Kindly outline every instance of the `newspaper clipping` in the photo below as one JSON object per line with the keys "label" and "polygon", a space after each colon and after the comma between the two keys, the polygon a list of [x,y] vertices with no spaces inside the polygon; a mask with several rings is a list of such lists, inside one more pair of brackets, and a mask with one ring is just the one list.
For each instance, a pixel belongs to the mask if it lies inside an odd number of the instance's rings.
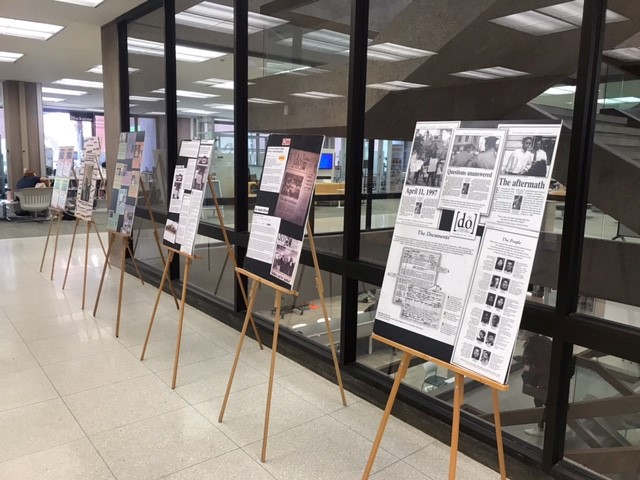
{"label": "newspaper clipping", "polygon": [[468,299],[454,348],[452,363],[471,369],[494,381],[504,383],[508,373],[512,354],[518,332],[538,239],[538,233],[491,225],[486,226]]}
{"label": "newspaper clipping", "polygon": [[280,218],[272,216],[259,214],[254,213],[252,221],[251,231],[246,256],[261,261],[270,265],[274,264],[274,241],[277,237],[280,226]]}
{"label": "newspaper clipping", "polygon": [[462,239],[451,236],[448,232],[411,225],[397,224],[394,233],[380,296],[376,319],[395,325],[421,335],[452,345],[458,328],[479,245],[479,240]]}
{"label": "newspaper clipping", "polygon": [[406,223],[415,223],[429,227],[436,227],[440,218],[438,203],[443,176],[444,165],[452,143],[454,129],[459,126],[459,122],[438,123],[434,122],[418,122],[415,129],[409,163],[406,174],[400,206],[398,212],[397,220]]}
{"label": "newspaper clipping", "polygon": [[319,153],[300,150],[292,148],[289,153],[289,157],[284,174],[275,211],[275,215],[285,220],[303,227],[306,221],[311,198],[314,190],[318,167],[319,157]]}
{"label": "newspaper clipping", "polygon": [[274,259],[271,268],[271,275],[289,284],[292,284],[297,270],[298,264],[297,260],[300,255],[302,247],[302,242],[286,235],[278,233],[275,248]]}
{"label": "newspaper clipping", "polygon": [[260,185],[260,190],[278,193],[280,190],[290,148],[285,146],[269,146],[266,151],[264,165]]}
{"label": "newspaper clipping", "polygon": [[503,151],[506,132],[499,129],[455,129],[453,143],[445,169],[444,178],[438,208],[475,212],[485,215],[489,213],[495,183],[498,175],[499,163]]}
{"label": "newspaper clipping", "polygon": [[493,201],[487,223],[496,223],[501,225],[512,226],[536,231],[540,229],[543,219],[548,191],[561,129],[561,123],[551,125],[499,125],[508,130],[505,150],[503,154],[500,170]]}

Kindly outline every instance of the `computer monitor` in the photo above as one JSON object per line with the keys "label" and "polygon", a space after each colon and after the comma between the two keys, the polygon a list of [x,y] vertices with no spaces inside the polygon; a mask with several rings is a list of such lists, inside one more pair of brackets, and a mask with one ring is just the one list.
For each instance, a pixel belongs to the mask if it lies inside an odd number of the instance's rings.
{"label": "computer monitor", "polygon": [[328,170],[333,169],[334,155],[333,153],[326,152],[322,152],[320,157],[319,168],[321,170]]}

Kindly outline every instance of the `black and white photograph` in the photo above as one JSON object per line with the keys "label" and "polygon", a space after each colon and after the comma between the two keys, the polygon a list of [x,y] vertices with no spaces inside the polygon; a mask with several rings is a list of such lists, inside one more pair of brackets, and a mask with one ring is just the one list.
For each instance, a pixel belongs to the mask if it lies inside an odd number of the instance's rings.
{"label": "black and white photograph", "polygon": [[182,188],[183,174],[176,174],[175,176],[174,183],[172,191],[172,198],[175,199],[181,199],[180,192]]}
{"label": "black and white photograph", "polygon": [[486,335],[486,345],[490,347],[491,347],[494,345],[496,334],[492,332],[488,332]]}
{"label": "black and white photograph", "polygon": [[512,206],[512,210],[514,210],[519,211],[521,208],[522,207],[523,195],[515,195],[513,199]]}
{"label": "black and white photograph", "polygon": [[416,202],[415,206],[414,207],[414,213],[415,215],[419,215],[421,213],[422,207],[422,202]]}
{"label": "black and white photograph", "polygon": [[177,231],[178,231],[178,223],[172,220],[168,219],[167,220],[164,231],[163,238],[165,240],[172,243],[175,243]]}
{"label": "black and white photograph", "polygon": [[505,297],[502,296],[498,296],[495,303],[495,308],[500,309],[504,309]]}
{"label": "black and white photograph", "polygon": [[507,260],[505,264],[505,270],[504,268],[505,273],[512,273],[513,271],[514,266],[515,262],[512,260]]}
{"label": "black and white photograph", "polygon": [[483,330],[479,330],[478,334],[476,338],[476,341],[483,343],[485,342],[486,334],[487,333]]}
{"label": "black and white photograph", "polygon": [[493,170],[496,165],[499,147],[499,137],[491,135],[460,135],[454,137],[454,142],[451,159],[450,158],[449,167],[467,168],[476,168],[489,170]]}
{"label": "black and white photograph", "polygon": [[493,306],[495,302],[496,298],[496,295],[493,293],[488,293],[487,296],[486,301],[486,305],[491,306]]}
{"label": "black and white photograph", "polygon": [[483,364],[485,364],[489,363],[491,356],[491,352],[487,350],[483,350],[480,358],[480,362]]}
{"label": "black and white photograph", "polygon": [[93,163],[89,162],[85,162],[83,172],[82,184],[82,188],[80,199],[86,202],[90,201],[91,195],[91,191],[93,176],[93,171],[94,167]]}
{"label": "black and white photograph", "polygon": [[442,176],[442,170],[450,145],[452,134],[452,129],[439,129],[428,129],[418,130],[414,137],[413,146],[409,162],[405,185],[417,185],[433,187],[440,187]]}
{"label": "black and white photograph", "polygon": [[500,284],[500,281],[501,277],[497,275],[493,275],[491,280],[490,287],[491,288],[498,288]]}
{"label": "black and white photograph", "polygon": [[300,193],[304,179],[303,176],[290,173],[286,173],[283,182],[280,194],[291,198],[298,199],[300,195]]}
{"label": "black and white photograph", "polygon": [[471,358],[474,360],[479,360],[481,355],[481,348],[479,347],[474,347],[472,351],[472,353]]}
{"label": "black and white photograph", "polygon": [[499,326],[500,321],[500,317],[498,314],[494,314],[491,318],[491,327],[496,328]]}
{"label": "black and white photograph", "polygon": [[492,312],[484,310],[481,317],[481,323],[486,324],[488,324],[490,320],[491,316],[491,313]]}
{"label": "black and white photograph", "polygon": [[503,278],[500,283],[500,290],[506,292],[509,290],[510,280],[506,278]]}
{"label": "black and white photograph", "polygon": [[508,149],[503,158],[503,164],[501,167],[501,173],[507,175],[535,176],[540,177],[546,177],[550,174],[551,159],[555,150],[556,136],[516,135],[509,135],[507,139],[507,147]]}
{"label": "black and white photograph", "polygon": [[471,185],[468,183],[463,183],[461,190],[461,195],[468,195],[469,191],[469,187]]}
{"label": "black and white photograph", "polygon": [[504,268],[505,260],[506,259],[502,257],[498,257],[496,261],[494,269],[502,271]]}
{"label": "black and white photograph", "polygon": [[273,261],[270,274],[289,283],[294,276],[296,269],[296,262],[299,257],[299,251],[303,243],[279,232],[277,235],[276,247]]}

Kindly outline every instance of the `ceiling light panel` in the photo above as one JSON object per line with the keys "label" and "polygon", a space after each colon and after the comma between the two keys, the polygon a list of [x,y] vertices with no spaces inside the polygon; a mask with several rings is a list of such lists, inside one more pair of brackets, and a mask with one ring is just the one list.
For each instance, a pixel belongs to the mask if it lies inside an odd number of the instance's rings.
{"label": "ceiling light panel", "polygon": [[576,25],[564,21],[532,10],[527,11],[490,20],[490,22],[528,34],[539,36],[575,29]]}
{"label": "ceiling light panel", "polygon": [[546,90],[543,94],[550,95],[568,95],[568,94],[572,95],[575,93],[576,87],[571,85],[566,85],[568,86],[555,86],[550,88]]}
{"label": "ceiling light panel", "polygon": [[[176,90],[176,95],[180,97],[202,99],[219,97],[220,95],[215,94],[211,94],[198,92],[181,90]],[[153,90],[152,93],[165,93],[165,88],[160,88],[162,89]]]}
{"label": "ceiling light panel", "polygon": [[[368,47],[368,57],[378,55],[380,56],[387,55],[391,57],[398,57],[398,60],[427,57],[434,55],[436,54],[430,51],[393,43],[387,42],[380,44],[372,45]],[[396,60],[389,60],[392,61],[398,61]]]}
{"label": "ceiling light panel", "polygon": [[[198,49],[190,47],[186,47],[181,45],[176,45],[176,60],[193,63],[198,63],[226,55],[226,53],[210,50]],[[157,42],[129,37],[127,40],[129,53],[155,56],[164,56],[164,44]]]}
{"label": "ceiling light panel", "polygon": [[388,82],[372,84],[367,85],[368,88],[384,90],[391,91],[400,91],[419,88],[425,88],[429,86],[427,85],[414,83],[401,81],[390,81]]}
{"label": "ceiling light panel", "polygon": [[0,35],[6,35],[39,40],[47,40],[64,28],[63,26],[14,19],[2,17],[0,17]]}
{"label": "ceiling light panel", "polygon": [[[233,34],[234,30],[234,9],[235,8],[204,1],[175,15],[176,23],[193,27],[215,31],[222,33]],[[248,12],[248,33],[252,34],[287,23],[288,21],[273,17],[253,12]]]}
{"label": "ceiling light panel", "polygon": [[529,73],[500,66],[491,67],[452,73],[452,76],[482,80],[491,80],[503,78],[529,75]]}
{"label": "ceiling light panel", "polygon": [[128,97],[130,100],[146,102],[153,102],[160,101],[164,100],[164,98],[152,97],[140,96],[132,95]]}
{"label": "ceiling light panel", "polygon": [[266,99],[254,97],[248,99],[248,103],[261,104],[268,105],[285,103],[284,102],[275,100]]}
{"label": "ceiling light panel", "polygon": [[209,104],[204,104],[203,106],[209,107],[218,110],[233,111],[234,109],[234,105],[230,104],[220,104],[213,103]]}
{"label": "ceiling light panel", "polygon": [[20,58],[24,56],[24,54],[20,53],[16,53],[10,52],[0,51],[0,62],[10,63],[14,63],[15,62]]}
{"label": "ceiling light panel", "polygon": [[[572,1],[537,9],[537,11],[571,23],[577,26],[581,26],[584,2],[581,0]],[[608,9],[606,11],[606,23],[614,23],[629,20],[625,17]]]}
{"label": "ceiling light panel", "polygon": [[42,87],[42,93],[75,96],[80,96],[85,95],[89,92],[84,91],[65,89],[56,88],[48,87]]}
{"label": "ceiling light panel", "polygon": [[307,98],[318,99],[324,99],[344,97],[343,95],[329,93],[325,92],[313,91],[309,91],[307,92],[293,93],[292,96]]}
{"label": "ceiling light panel", "polygon": [[[101,75],[103,74],[103,66],[101,65],[97,65],[86,71],[88,73],[93,73]],[[133,73],[138,71],[141,69],[130,67],[128,67],[128,73]]]}
{"label": "ceiling light panel", "polygon": [[68,3],[83,6],[95,8],[96,7],[104,2],[104,0],[54,0],[63,3]]}
{"label": "ceiling light panel", "polygon": [[43,95],[42,100],[43,102],[52,103],[56,103],[65,101],[65,99],[64,98],[48,97],[44,97]]}
{"label": "ceiling light panel", "polygon": [[52,83],[60,85],[73,86],[87,88],[103,89],[103,82],[92,81],[77,79],[64,78],[59,80],[53,81]]}

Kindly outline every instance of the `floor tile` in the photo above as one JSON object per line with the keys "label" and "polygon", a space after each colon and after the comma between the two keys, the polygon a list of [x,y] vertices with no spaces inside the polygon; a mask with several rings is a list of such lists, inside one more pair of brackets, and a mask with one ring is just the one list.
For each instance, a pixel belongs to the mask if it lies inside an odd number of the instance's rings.
{"label": "floor tile", "polygon": [[61,399],[55,399],[36,404],[10,410],[0,413],[0,462],[31,454],[80,439],[84,437],[84,433]]}
{"label": "floor tile", "polygon": [[[12,322],[18,322],[24,319],[37,318],[41,318],[49,316],[68,315],[81,312],[80,307],[74,304],[66,298],[57,298],[41,302],[35,301],[33,292],[28,301],[15,304],[5,305],[1,308]],[[29,291],[34,292],[34,290]]]}
{"label": "floor tile", "polygon": [[2,343],[0,350],[0,375],[4,375],[9,373],[13,373],[35,368],[39,366],[37,361],[27,346],[23,343]]}
{"label": "floor tile", "polygon": [[0,411],[8,410],[14,408],[28,405],[60,397],[57,392],[41,368],[36,368],[13,373],[8,373],[2,376],[2,381],[0,384]]}
{"label": "floor tile", "polygon": [[[449,446],[439,442],[435,442],[404,459],[406,463],[428,476],[434,480],[444,480],[448,479],[449,471],[449,464],[451,451]],[[474,461],[458,451],[457,458],[456,479],[461,480],[476,480],[480,478],[486,480],[499,479],[501,475],[489,468]]]}
{"label": "floor tile", "polygon": [[[217,423],[218,418],[223,398],[219,397],[211,401],[196,405],[197,409],[213,422],[215,422],[226,435],[239,445],[243,446],[261,439],[263,434],[267,392],[267,383],[256,386],[230,394],[225,413],[223,423]],[[269,429],[269,435],[274,435],[312,420],[325,414],[320,410],[279,385],[274,383],[271,405]]]}
{"label": "floor tile", "polygon": [[[296,479],[333,480],[337,479],[348,480],[361,478],[371,449],[372,443],[329,416],[325,416],[269,438],[267,449],[266,462],[261,465],[277,478]],[[382,448],[378,452],[373,468],[374,473],[394,462],[398,459]],[[260,458],[262,442],[256,442],[244,448],[255,460]]]}
{"label": "floor tile", "polygon": [[395,480],[399,479],[406,480],[432,480],[431,478],[402,461],[399,461],[370,476],[370,480]]}
{"label": "floor tile", "polygon": [[133,378],[149,375],[150,371],[146,366],[125,349],[120,349],[44,366],[43,369],[62,397],[63,396],[119,382]]}
{"label": "floor tile", "polygon": [[107,330],[103,329],[90,329],[83,332],[70,335],[58,336],[26,343],[40,364],[44,365],[48,365],[115,350],[125,350]]}
{"label": "floor tile", "polygon": [[94,434],[119,427],[166,412],[186,407],[187,403],[154,375],[149,375],[63,397],[65,403],[88,435]]}
{"label": "floor tile", "polygon": [[83,439],[68,444],[53,448],[5,462],[0,463],[0,478],[7,479],[69,480],[108,480],[115,479],[88,439]]}
{"label": "floor tile", "polygon": [[191,407],[160,415],[119,428],[91,436],[91,440],[111,470],[118,479],[151,479],[170,474],[212,458],[237,448],[238,447],[196,411]]}
{"label": "floor tile", "polygon": [[[401,459],[436,441],[415,428],[408,425],[394,417],[390,415],[380,446]],[[345,409],[331,413],[332,417],[372,441],[375,439],[380,421],[383,415],[382,410],[366,402],[358,402]]]}
{"label": "floor tile", "polygon": [[240,448],[210,460],[165,477],[164,480],[272,480],[276,479],[269,473],[256,461],[250,457]]}
{"label": "floor tile", "polygon": [[16,329],[25,342],[29,342],[58,336],[78,334],[82,334],[87,332],[91,333],[100,328],[94,320],[87,312],[76,312],[78,313],[54,316],[50,315],[34,318],[26,318],[19,321],[14,321],[14,325]]}

